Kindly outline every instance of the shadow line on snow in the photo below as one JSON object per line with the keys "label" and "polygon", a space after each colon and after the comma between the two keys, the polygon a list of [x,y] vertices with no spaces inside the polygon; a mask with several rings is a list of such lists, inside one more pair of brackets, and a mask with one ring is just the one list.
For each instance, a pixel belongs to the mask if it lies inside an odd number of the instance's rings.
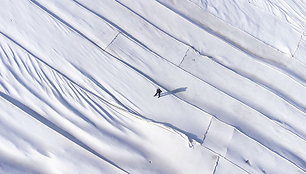
{"label": "shadow line on snow", "polygon": [[136,111],[125,105],[118,99],[107,89],[91,75],[85,71],[78,67],[72,63],[70,62],[72,66],[73,66],[86,77],[97,86],[105,92],[114,99],[116,103],[117,103],[121,106],[126,110],[131,113],[138,114]]}
{"label": "shadow line on snow", "polygon": [[[113,28],[114,26],[118,31],[119,29],[119,33],[122,33],[136,41],[138,43],[145,48],[149,50],[153,53],[159,56],[160,56],[159,54],[151,49],[136,38],[127,32],[119,26],[100,14],[93,10],[88,7],[80,2],[76,0],[71,0],[88,11],[100,18],[108,24]],[[96,43],[92,40],[86,36],[80,31],[73,27],[69,24],[61,19],[59,20],[71,28],[85,38],[103,50],[106,50],[102,48]],[[46,9],[48,13],[52,14],[56,19],[59,18],[55,14],[50,12],[50,11]],[[30,0],[36,2],[33,2],[40,7],[44,9],[45,9],[45,8],[40,5],[41,4],[36,4],[37,2],[34,0]]]}
{"label": "shadow line on snow", "polygon": [[174,90],[165,92],[163,93],[161,93],[160,97],[163,97],[168,95],[172,95],[183,92],[187,90],[187,87],[181,87],[183,88],[178,88]]}
{"label": "shadow line on snow", "polygon": [[29,107],[20,102],[12,97],[2,92],[0,92],[0,96],[7,101],[18,108],[32,117],[41,123],[46,126],[63,136],[77,145],[81,147],[87,151],[90,152],[99,158],[105,161],[119,169],[127,173],[130,173],[125,170],[112,161],[103,156],[79,140],[71,134],[59,127],[55,124],[44,117]]}

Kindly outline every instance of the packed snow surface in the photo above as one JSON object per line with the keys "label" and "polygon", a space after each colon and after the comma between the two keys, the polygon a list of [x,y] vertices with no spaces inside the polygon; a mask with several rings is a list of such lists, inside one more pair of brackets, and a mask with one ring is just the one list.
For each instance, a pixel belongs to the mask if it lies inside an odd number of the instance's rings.
{"label": "packed snow surface", "polygon": [[[147,173],[162,174],[306,174],[306,5],[304,0],[2,0],[0,6],[0,174],[7,174],[116,174],[122,173],[143,174]],[[158,87],[162,90],[160,98],[152,97]]]}

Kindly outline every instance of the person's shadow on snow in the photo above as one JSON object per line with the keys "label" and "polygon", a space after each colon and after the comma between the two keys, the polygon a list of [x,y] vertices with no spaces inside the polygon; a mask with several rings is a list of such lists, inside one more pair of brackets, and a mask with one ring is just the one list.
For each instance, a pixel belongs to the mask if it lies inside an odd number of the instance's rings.
{"label": "person's shadow on snow", "polygon": [[183,88],[178,88],[174,90],[165,92],[163,93],[161,93],[160,97],[166,96],[169,95],[178,93],[183,92],[187,90],[187,87],[181,87]]}

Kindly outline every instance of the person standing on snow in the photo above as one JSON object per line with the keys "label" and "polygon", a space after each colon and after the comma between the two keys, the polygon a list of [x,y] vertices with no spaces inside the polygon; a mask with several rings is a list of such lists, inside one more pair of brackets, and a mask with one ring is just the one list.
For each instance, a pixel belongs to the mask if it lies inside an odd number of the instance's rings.
{"label": "person standing on snow", "polygon": [[156,91],[155,95],[154,96],[154,97],[158,95],[158,98],[160,98],[160,95],[162,91],[159,87]]}

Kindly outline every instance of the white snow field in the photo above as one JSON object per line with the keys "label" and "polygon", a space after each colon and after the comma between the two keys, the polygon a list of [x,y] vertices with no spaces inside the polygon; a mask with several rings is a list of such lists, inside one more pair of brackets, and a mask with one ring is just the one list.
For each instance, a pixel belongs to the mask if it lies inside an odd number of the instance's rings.
{"label": "white snow field", "polygon": [[[115,174],[120,173],[143,174],[306,174],[306,0],[0,0],[0,174]],[[157,88],[162,89],[161,98],[153,97]]]}

